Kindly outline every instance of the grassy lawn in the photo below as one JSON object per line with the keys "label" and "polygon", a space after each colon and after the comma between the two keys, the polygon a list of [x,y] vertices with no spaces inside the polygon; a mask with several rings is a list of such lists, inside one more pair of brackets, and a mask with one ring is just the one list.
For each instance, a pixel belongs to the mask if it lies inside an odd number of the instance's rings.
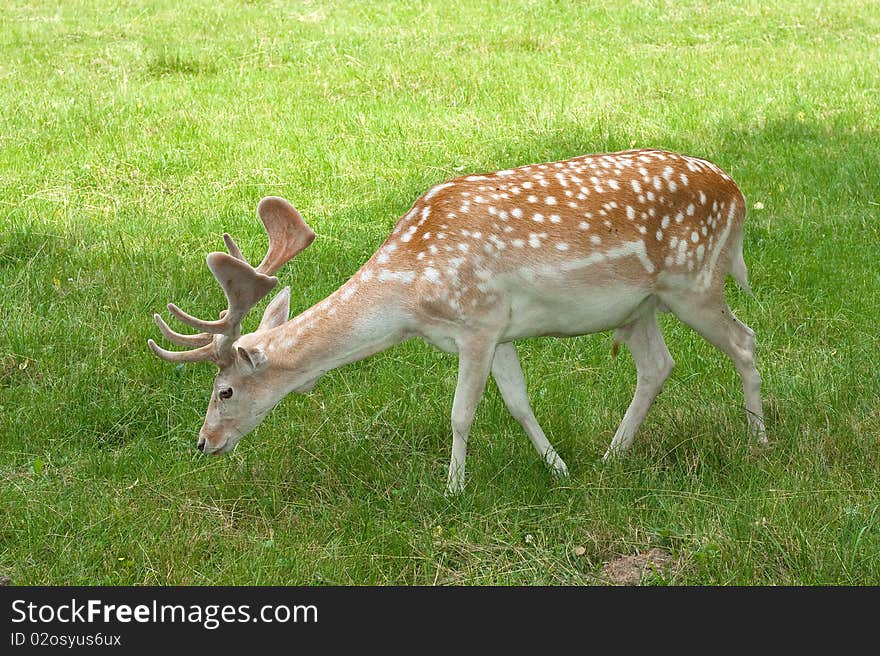
{"label": "grassy lawn", "polygon": [[[880,5],[860,2],[430,2],[39,1],[9,0],[0,9],[0,442],[0,575],[23,584],[591,584],[605,561],[657,547],[673,555],[674,566],[647,579],[654,584],[880,584],[880,330]],[[729,286],[729,304],[757,333],[771,449],[758,451],[748,442],[739,381],[730,361],[675,319],[661,323],[677,367],[624,461],[600,461],[636,386],[634,364],[625,349],[612,360],[609,335],[523,341],[519,347],[536,415],[572,472],[568,481],[552,480],[490,382],[469,442],[468,490],[458,498],[444,497],[456,360],[416,340],[327,375],[310,395],[288,397],[230,457],[204,458],[194,449],[215,369],[208,365],[173,366],[152,356],[145,339],[158,335],[150,315],[172,300],[198,316],[216,315],[226,301],[203,261],[228,229],[252,261],[262,256],[266,241],[254,209],[262,195],[290,198],[319,235],[313,246],[278,273],[299,312],[333,291],[367,259],[415,198],[450,176],[633,146],[663,147],[710,159],[731,172],[750,202],[744,247],[754,299]],[[255,330],[262,306],[245,323]]]}

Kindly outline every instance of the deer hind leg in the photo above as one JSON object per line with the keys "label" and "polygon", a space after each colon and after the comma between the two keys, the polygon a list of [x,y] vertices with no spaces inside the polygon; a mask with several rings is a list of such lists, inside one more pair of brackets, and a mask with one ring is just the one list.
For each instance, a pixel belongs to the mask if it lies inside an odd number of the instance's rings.
{"label": "deer hind leg", "polygon": [[473,422],[477,406],[483,394],[491,367],[496,344],[477,341],[459,347],[459,370],[452,411],[453,445],[448,475],[447,494],[455,494],[463,491],[465,479],[465,466],[468,436]]}
{"label": "deer hind leg", "polygon": [[511,414],[523,428],[539,455],[555,474],[562,476],[568,476],[568,467],[551,445],[537,421],[530,405],[524,378],[514,345],[510,342],[497,345],[492,366],[492,373],[507,408]]}
{"label": "deer hind leg", "polygon": [[625,342],[633,357],[637,368],[637,384],[633,398],[605,456],[606,460],[627,450],[630,446],[639,428],[674,367],[674,362],[666,346],[657,324],[656,313],[650,312],[632,323],[617,329],[614,336],[616,340]]}
{"label": "deer hind leg", "polygon": [[756,340],[754,331],[737,319],[722,296],[709,296],[695,297],[682,295],[663,299],[674,314],[700,334],[708,341],[731,358],[742,381],[750,434],[756,437],[762,445],[767,442],[763,416],[761,394],[761,378],[755,363]]}

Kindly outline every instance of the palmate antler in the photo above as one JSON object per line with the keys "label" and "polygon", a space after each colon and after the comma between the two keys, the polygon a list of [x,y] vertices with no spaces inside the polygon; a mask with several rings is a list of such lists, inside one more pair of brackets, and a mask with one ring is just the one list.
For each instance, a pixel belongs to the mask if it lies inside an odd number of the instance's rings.
{"label": "palmate antler", "polygon": [[169,351],[161,348],[151,339],[147,342],[157,356],[168,361],[181,363],[211,360],[219,364],[228,359],[232,343],[239,337],[243,317],[278,284],[278,280],[273,274],[314,240],[315,234],[292,205],[280,197],[266,197],[260,201],[257,211],[269,238],[269,247],[266,255],[256,270],[247,262],[234,240],[227,234],[222,235],[229,253],[213,252],[206,257],[209,268],[223,289],[228,303],[227,309],[221,312],[218,320],[209,321],[200,319],[185,312],[172,303],[167,304],[169,311],[181,321],[201,331],[197,334],[183,334],[173,331],[157,313],[154,319],[162,334],[174,344],[191,348],[185,351]]}

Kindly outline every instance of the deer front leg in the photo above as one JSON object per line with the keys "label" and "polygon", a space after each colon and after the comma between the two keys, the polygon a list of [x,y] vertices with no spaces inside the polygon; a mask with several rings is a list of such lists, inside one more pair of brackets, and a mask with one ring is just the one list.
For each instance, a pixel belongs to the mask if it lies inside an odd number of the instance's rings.
{"label": "deer front leg", "polygon": [[465,478],[465,465],[468,435],[472,424],[477,406],[483,394],[495,351],[495,344],[481,341],[459,346],[459,371],[452,412],[453,444],[448,476],[447,494],[455,494],[463,491]]}
{"label": "deer front leg", "polygon": [[568,476],[567,466],[549,442],[537,421],[529,403],[525,381],[513,342],[498,344],[492,365],[492,373],[506,406],[511,414],[523,428],[536,450],[547,466],[551,468],[556,475]]}

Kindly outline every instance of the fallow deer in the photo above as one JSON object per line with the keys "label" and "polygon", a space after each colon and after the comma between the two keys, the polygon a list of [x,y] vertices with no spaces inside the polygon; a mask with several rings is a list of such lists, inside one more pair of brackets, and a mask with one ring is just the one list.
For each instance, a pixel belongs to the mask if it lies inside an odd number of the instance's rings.
{"label": "fallow deer", "polygon": [[706,160],[659,150],[644,149],[594,155],[456,178],[434,186],[414,203],[379,249],[346,283],[325,299],[289,321],[290,289],[286,286],[267,307],[256,332],[240,335],[242,317],[278,284],[274,272],[311,243],[315,235],[293,206],[279,197],[264,197],[257,210],[269,237],[269,251],[259,266],[253,269],[229,235],[223,235],[229,253],[209,253],[206,263],[226,294],[228,307],[216,321],[199,320],[169,303],[169,312],[201,333],[186,336],[172,331],[158,315],[153,316],[161,332],[173,343],[194,349],[168,352],[149,339],[149,345],[160,358],[173,362],[213,361],[219,369],[197,447],[205,453],[228,453],[288,392],[308,392],[325,372],[367,357],[415,335],[460,358],[452,412],[452,452],[447,484],[450,493],[463,489],[468,435],[490,371],[510,412],[522,426],[541,457],[554,472],[565,476],[567,467],[546,438],[530,406],[513,340],[537,336],[573,336],[614,329],[614,340],[628,346],[638,371],[635,393],[605,457],[626,451],[674,365],[657,325],[656,313],[670,311],[731,358],[743,383],[749,427],[761,442],[766,442],[753,332],[733,315],[723,296],[728,273],[749,292],[742,250],[746,200],[728,174]]}

